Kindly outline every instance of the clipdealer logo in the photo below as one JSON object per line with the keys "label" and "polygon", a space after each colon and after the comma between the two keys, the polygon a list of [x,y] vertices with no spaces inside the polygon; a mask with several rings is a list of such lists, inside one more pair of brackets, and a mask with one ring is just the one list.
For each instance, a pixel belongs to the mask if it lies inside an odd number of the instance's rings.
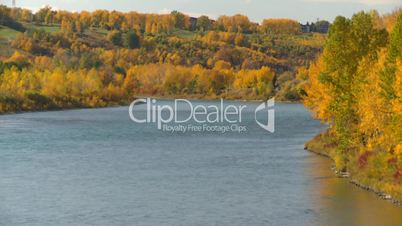
{"label": "clipdealer logo", "polygon": [[[142,124],[146,123],[155,124],[158,130],[169,132],[218,132],[222,133],[231,132],[236,132],[241,133],[247,131],[247,126],[242,125],[244,112],[248,105],[236,105],[226,104],[221,98],[219,105],[215,104],[208,105],[204,104],[195,104],[186,99],[175,99],[173,104],[164,104],[160,103],[155,99],[149,98],[135,99],[129,106],[129,116],[132,121],[136,123]],[[261,104],[255,110],[255,120],[258,125],[265,130],[274,133],[275,131],[275,101],[273,98]],[[138,105],[146,105],[146,113],[138,114],[140,111],[135,111]],[[264,116],[262,121],[257,116],[261,111],[263,116],[266,112],[266,124]],[[186,110],[182,110],[184,106]]]}
{"label": "clipdealer logo", "polygon": [[[275,132],[275,112],[274,105],[275,107],[275,102],[274,98],[273,98],[264,103],[263,103],[256,108],[255,113],[255,120],[258,125],[265,130],[270,132],[273,133]],[[266,111],[267,113],[267,124],[262,123],[258,120],[257,115],[258,112],[262,112],[260,111]]]}

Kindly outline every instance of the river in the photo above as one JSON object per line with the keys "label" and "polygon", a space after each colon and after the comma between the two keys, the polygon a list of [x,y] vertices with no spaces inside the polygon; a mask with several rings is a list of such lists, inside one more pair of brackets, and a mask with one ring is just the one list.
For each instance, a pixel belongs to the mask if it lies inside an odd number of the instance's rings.
{"label": "river", "polygon": [[[131,121],[126,107],[29,113],[0,116],[0,225],[30,225],[150,225],[285,225],[305,226],[316,225],[389,225],[402,225],[402,208],[380,199],[375,194],[359,189],[344,179],[338,178],[330,171],[331,161],[303,150],[304,143],[326,127],[312,119],[308,111],[301,104],[275,104],[276,124],[275,133],[267,132],[255,123],[253,110],[246,111],[242,123],[247,126],[247,131],[222,133],[210,132],[179,132],[171,133],[159,130],[152,124],[139,124]],[[259,104],[248,102],[233,102],[232,104],[246,104],[254,108]],[[135,110],[141,114],[145,114],[146,105]],[[198,104],[211,104],[211,101],[197,101]]]}

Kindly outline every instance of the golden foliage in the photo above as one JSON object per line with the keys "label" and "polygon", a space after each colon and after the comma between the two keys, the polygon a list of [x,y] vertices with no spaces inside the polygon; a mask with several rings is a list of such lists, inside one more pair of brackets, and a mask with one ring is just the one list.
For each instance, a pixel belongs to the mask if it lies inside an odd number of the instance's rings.
{"label": "golden foliage", "polygon": [[329,88],[323,84],[320,80],[320,76],[323,71],[325,71],[325,66],[323,61],[323,57],[319,57],[317,61],[310,66],[309,71],[309,80],[305,87],[306,97],[304,100],[304,104],[311,109],[315,117],[329,123],[331,121],[331,117],[329,113],[329,105],[331,100],[331,96],[329,94]]}
{"label": "golden foliage", "polygon": [[261,28],[263,32],[270,34],[296,34],[300,32],[300,24],[296,21],[289,19],[264,19],[262,23]]}

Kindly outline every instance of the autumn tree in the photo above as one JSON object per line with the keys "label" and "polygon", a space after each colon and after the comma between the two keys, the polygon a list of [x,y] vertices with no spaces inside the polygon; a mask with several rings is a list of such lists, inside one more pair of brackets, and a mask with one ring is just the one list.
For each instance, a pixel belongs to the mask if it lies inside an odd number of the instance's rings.
{"label": "autumn tree", "polygon": [[35,13],[34,18],[35,21],[41,23],[49,24],[53,23],[53,21],[55,13],[50,6],[46,6],[42,8],[37,12]]}
{"label": "autumn tree", "polygon": [[261,28],[264,33],[269,34],[298,34],[300,31],[300,24],[296,21],[288,19],[264,19],[262,23]]}
{"label": "autumn tree", "polygon": [[236,14],[238,15],[230,16],[222,16],[218,18],[217,23],[218,28],[223,31],[234,32],[246,33],[250,33],[253,29],[253,25],[250,21],[248,17],[240,14]]}

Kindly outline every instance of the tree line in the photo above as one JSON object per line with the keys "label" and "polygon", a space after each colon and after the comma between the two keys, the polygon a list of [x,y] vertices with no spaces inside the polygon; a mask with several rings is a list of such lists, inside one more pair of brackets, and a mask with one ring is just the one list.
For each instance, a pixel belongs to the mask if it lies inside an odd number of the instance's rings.
{"label": "tree line", "polygon": [[[175,29],[179,29],[193,31],[211,31],[209,30],[232,32],[249,34],[254,33],[296,34],[301,32],[301,26],[299,22],[289,19],[266,19],[260,24],[250,21],[248,17],[244,15],[238,14],[231,16],[220,16],[216,21],[206,16],[202,16],[194,18],[177,11],[173,11],[169,14],[145,14],[134,12],[130,12],[124,13],[116,11],[98,10],[91,12],[84,11],[73,13],[61,10],[54,10],[49,6],[44,7],[35,13],[27,9],[17,8],[9,8],[1,6],[2,10],[7,10],[6,14],[15,20],[30,23],[45,24],[49,25],[54,24],[61,24],[67,29],[76,29],[78,30],[92,28],[101,28],[109,30],[124,30],[122,31],[134,30],[138,32],[154,33],[171,32]],[[326,20],[319,23],[328,23]]]}

